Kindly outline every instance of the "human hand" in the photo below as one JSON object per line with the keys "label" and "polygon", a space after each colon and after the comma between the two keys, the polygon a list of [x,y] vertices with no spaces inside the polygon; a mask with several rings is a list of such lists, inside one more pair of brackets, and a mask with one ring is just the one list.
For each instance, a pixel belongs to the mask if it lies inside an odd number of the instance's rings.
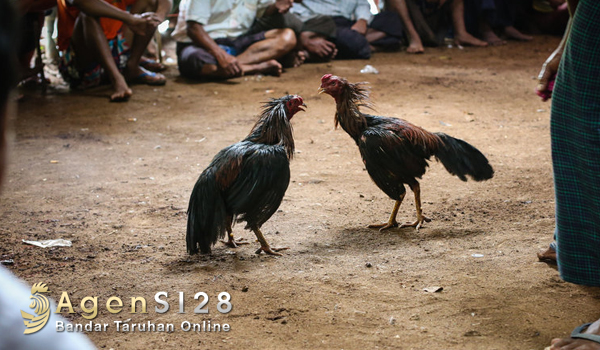
{"label": "human hand", "polygon": [[353,30],[363,35],[366,35],[367,29],[367,21],[363,19],[359,19],[351,28]]}
{"label": "human hand", "polygon": [[294,0],[276,0],[275,5],[275,6],[279,13],[283,14],[288,12],[289,10],[293,5]]}
{"label": "human hand", "polygon": [[141,14],[132,14],[131,21],[127,24],[130,29],[136,34],[141,35],[146,35],[147,31],[156,28],[160,24],[160,20],[156,14],[152,12],[149,12]]}
{"label": "human hand", "polygon": [[230,55],[221,49],[221,53],[217,57],[218,64],[228,77],[234,77],[242,75],[242,70],[240,64],[235,56]]}
{"label": "human hand", "polygon": [[536,92],[542,99],[544,101],[548,100],[551,96],[554,86],[554,82],[560,61],[562,57],[562,50],[557,48],[551,55],[544,63],[540,72],[538,75],[538,84],[536,88]]}
{"label": "human hand", "polygon": [[337,49],[335,44],[323,38],[319,37],[315,37],[303,43],[304,47],[310,54],[314,54],[321,58],[329,57],[330,58],[334,58],[337,53]]}

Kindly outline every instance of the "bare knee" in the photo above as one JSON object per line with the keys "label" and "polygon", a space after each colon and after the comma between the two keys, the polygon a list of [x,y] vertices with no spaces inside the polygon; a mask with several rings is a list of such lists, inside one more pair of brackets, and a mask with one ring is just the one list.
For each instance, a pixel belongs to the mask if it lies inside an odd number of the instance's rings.
{"label": "bare knee", "polygon": [[295,34],[293,30],[288,28],[284,28],[286,29],[281,29],[280,39],[286,51],[290,51],[295,48],[297,43],[297,39]]}

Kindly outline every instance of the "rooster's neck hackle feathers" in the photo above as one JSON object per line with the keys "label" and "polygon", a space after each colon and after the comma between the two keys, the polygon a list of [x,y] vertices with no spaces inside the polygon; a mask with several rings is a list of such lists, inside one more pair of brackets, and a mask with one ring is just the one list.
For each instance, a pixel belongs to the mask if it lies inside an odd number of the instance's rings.
{"label": "rooster's neck hackle feathers", "polygon": [[335,126],[341,125],[342,128],[352,137],[353,137],[356,141],[367,127],[367,122],[365,117],[360,111],[360,107],[364,107],[372,109],[372,104],[369,99],[369,90],[364,86],[368,83],[346,83],[346,85],[342,90],[339,96],[336,98],[337,110],[335,118]]}
{"label": "rooster's neck hackle feathers", "polygon": [[246,139],[246,140],[269,145],[280,145],[285,148],[288,159],[292,159],[295,147],[293,138],[292,127],[286,106],[287,99],[284,98],[280,99],[273,99],[267,102],[263,106],[263,110],[259,119]]}

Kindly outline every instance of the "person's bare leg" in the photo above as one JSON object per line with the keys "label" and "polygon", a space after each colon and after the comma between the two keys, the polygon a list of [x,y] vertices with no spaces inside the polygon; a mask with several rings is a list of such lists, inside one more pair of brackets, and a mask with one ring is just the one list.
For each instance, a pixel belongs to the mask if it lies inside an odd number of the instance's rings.
{"label": "person's bare leg", "polygon": [[[246,51],[236,57],[245,75],[258,74],[266,74],[279,76],[282,72],[282,66],[277,60],[292,51],[296,45],[296,38],[294,32],[290,29],[276,29],[265,32],[265,40],[260,41],[250,45]],[[215,64],[206,64],[202,67],[201,76],[211,79],[225,79],[230,77],[221,67]]]}
{"label": "person's bare leg", "polygon": [[111,54],[108,42],[100,25],[99,19],[80,13],[76,21],[73,33],[72,40],[73,47],[77,56],[78,69],[88,66],[94,62],[99,62],[103,67],[108,75],[115,92],[110,96],[111,101],[122,101],[127,99],[132,96],[132,91],[127,84],[124,77],[120,72]]}
{"label": "person's bare leg", "polygon": [[414,27],[417,31],[422,42],[425,42],[425,44],[434,45],[434,47],[437,43],[436,35],[435,34],[430,27],[426,19],[421,11],[419,4],[416,3],[416,0],[404,0],[408,9],[408,11]]}
{"label": "person's bare leg", "polygon": [[[368,28],[365,36],[369,44],[378,40],[382,39],[386,37],[386,33],[370,28]],[[376,52],[380,50],[381,49],[375,46],[371,45],[371,52]]]}
{"label": "person's bare leg", "polygon": [[452,17],[455,36],[454,40],[457,45],[485,46],[489,45],[486,42],[478,39],[467,32],[464,19],[464,0],[453,0],[452,3]]}
{"label": "person's bare leg", "polygon": [[244,74],[254,74],[261,73],[279,76],[282,72],[282,66],[276,60],[282,57],[294,49],[296,45],[296,38],[294,32],[290,29],[276,29],[270,30],[265,33],[265,40],[260,41],[253,44],[245,51],[237,57],[242,67]]}
{"label": "person's bare leg", "polygon": [[368,28],[365,36],[368,42],[371,43],[378,40],[383,39],[386,35],[386,33],[370,28]]}
{"label": "person's bare leg", "polygon": [[[143,53],[153,37],[156,27],[149,27],[144,35],[137,35],[127,28],[125,28],[125,35],[126,39],[130,44],[130,54],[124,74],[127,79],[134,79],[146,72],[141,68],[140,63]],[[137,0],[132,7],[130,12],[133,14],[141,14],[147,12],[155,12],[163,21],[171,5],[171,0]],[[150,76],[146,79],[153,79],[156,83],[165,81],[165,77],[161,74],[154,74]]]}
{"label": "person's bare leg", "polygon": [[[600,343],[589,340],[569,337],[570,338],[558,339],[552,339],[550,350],[568,349],[571,350],[600,350]],[[600,319],[588,326],[587,329],[583,330],[581,334],[588,334],[594,336],[600,336]]]}
{"label": "person's bare leg", "polygon": [[408,36],[409,41],[409,45],[406,51],[409,53],[424,53],[424,48],[421,39],[413,24],[413,22],[410,16],[408,8],[406,4],[406,0],[390,0],[389,2],[390,6],[394,11],[398,13],[401,19]]}

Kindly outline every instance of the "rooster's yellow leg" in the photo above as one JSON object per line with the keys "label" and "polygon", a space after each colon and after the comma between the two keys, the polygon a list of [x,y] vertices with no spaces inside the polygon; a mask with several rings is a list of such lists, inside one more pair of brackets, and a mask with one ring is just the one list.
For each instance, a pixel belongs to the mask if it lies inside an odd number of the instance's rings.
{"label": "rooster's yellow leg", "polygon": [[376,224],[370,225],[367,227],[372,228],[378,228],[380,232],[389,228],[398,227],[398,222],[397,224],[396,218],[399,208],[405,195],[405,192],[395,203],[393,210],[387,223],[381,224]]}
{"label": "rooster's yellow leg", "polygon": [[276,252],[283,250],[287,250],[290,247],[272,248],[270,247],[259,228],[254,228],[253,230],[257,238],[261,245],[261,246],[256,252],[256,254],[260,254],[261,251],[263,251],[267,254],[272,255],[281,256],[282,254]]}
{"label": "rooster's yellow leg", "polygon": [[232,231],[232,226],[231,224],[233,219],[233,215],[228,217],[227,228],[226,228],[228,235],[228,240],[226,241],[222,240],[221,242],[228,246],[232,248],[236,248],[239,246],[237,245],[249,244],[248,242],[244,242],[242,237],[237,242],[234,238]]}
{"label": "rooster's yellow leg", "polygon": [[422,226],[423,222],[429,222],[432,220],[429,218],[424,216],[422,212],[421,202],[420,195],[420,186],[417,182],[416,184],[410,186],[414,194],[415,200],[415,204],[417,215],[417,220],[411,223],[409,222],[403,224],[399,227],[415,227],[418,231]]}

